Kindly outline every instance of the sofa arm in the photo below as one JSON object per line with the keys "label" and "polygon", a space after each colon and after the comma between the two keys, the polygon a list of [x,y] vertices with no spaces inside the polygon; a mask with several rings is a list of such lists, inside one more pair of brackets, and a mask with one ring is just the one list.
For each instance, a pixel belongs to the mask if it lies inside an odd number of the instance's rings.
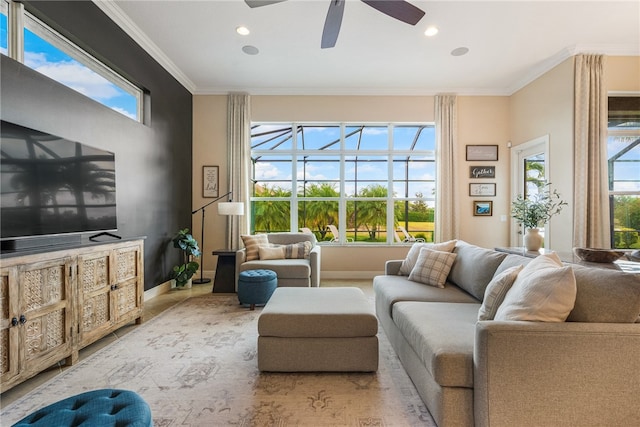
{"label": "sofa arm", "polygon": [[310,287],[319,287],[321,279],[321,248],[319,245],[315,245],[310,252],[310,270],[311,268],[310,277]]}
{"label": "sofa arm", "polygon": [[474,353],[474,413],[476,426],[539,426],[543,425],[564,426],[632,425],[640,418],[640,406],[637,401],[640,391],[640,324],[507,322],[497,321],[479,321],[476,326]]}
{"label": "sofa arm", "polygon": [[385,275],[398,275],[400,268],[402,264],[403,260],[389,260],[385,262]]}

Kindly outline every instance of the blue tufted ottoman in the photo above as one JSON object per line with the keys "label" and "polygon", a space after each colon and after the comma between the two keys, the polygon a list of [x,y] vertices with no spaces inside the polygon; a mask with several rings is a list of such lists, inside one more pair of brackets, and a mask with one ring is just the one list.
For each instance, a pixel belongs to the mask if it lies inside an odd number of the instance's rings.
{"label": "blue tufted ottoman", "polygon": [[238,282],[238,297],[240,304],[249,305],[251,310],[254,310],[255,305],[265,305],[277,287],[277,275],[273,270],[259,269],[254,270],[247,270],[240,272]]}
{"label": "blue tufted ottoman", "polygon": [[66,427],[76,426],[107,427],[123,426],[136,427],[153,427],[151,411],[148,405],[139,395],[132,391],[112,389],[100,389],[73,396],[40,409],[17,422],[13,427],[37,426],[42,427]]}

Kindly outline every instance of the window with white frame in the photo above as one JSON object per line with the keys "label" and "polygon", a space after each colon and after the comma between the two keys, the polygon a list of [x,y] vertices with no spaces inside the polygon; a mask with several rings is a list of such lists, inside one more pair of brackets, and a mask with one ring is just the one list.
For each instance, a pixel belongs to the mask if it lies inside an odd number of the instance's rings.
{"label": "window with white frame", "polygon": [[611,96],[608,100],[608,139],[607,144],[608,156],[609,187],[611,222],[612,247],[620,249],[640,249],[640,96]]}
{"label": "window with white frame", "polygon": [[[9,56],[9,44],[12,37],[22,40],[21,53],[25,65],[94,100],[134,120],[142,121],[143,95],[142,90],[58,33],[41,21],[21,8],[12,8],[11,12],[22,13],[22,19],[18,20],[8,19],[10,7],[6,0],[2,0],[0,20],[0,52]],[[12,22],[24,22],[22,28],[13,28]]]}
{"label": "window with white frame", "polygon": [[412,237],[433,241],[435,196],[435,132],[433,124],[323,123],[253,123],[251,137],[252,190],[251,205],[251,232],[289,231],[308,227],[320,241],[371,243],[391,243],[404,241],[407,237],[398,231],[402,226]]}

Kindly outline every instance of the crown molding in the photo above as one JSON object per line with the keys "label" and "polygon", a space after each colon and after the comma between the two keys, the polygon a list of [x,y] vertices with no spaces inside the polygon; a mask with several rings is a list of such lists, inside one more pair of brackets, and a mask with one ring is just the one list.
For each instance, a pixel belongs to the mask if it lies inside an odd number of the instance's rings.
{"label": "crown molding", "polygon": [[196,86],[179,67],[177,67],[161,49],[135,24],[113,0],[92,0],[95,5],[113,21],[154,59],[181,84],[192,94],[196,91]]}
{"label": "crown molding", "polygon": [[600,54],[610,56],[640,56],[640,50],[637,46],[631,45],[617,45],[597,44],[589,45],[581,44],[568,47],[561,50],[561,51],[535,66],[521,79],[517,81],[506,90],[507,94],[511,95],[523,88],[569,58],[579,54]]}

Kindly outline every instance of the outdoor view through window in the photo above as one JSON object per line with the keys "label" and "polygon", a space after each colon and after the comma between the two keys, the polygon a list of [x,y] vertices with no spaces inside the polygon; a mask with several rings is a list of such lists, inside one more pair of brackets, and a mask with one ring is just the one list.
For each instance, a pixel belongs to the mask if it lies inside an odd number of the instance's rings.
{"label": "outdoor view through window", "polygon": [[[297,230],[302,227],[309,228],[320,241],[386,243],[401,242],[406,238],[399,227],[404,228],[414,237],[433,242],[435,195],[435,132],[432,124],[361,124],[341,123],[325,124],[269,123],[253,123],[251,136],[252,180],[252,232],[267,232]],[[328,227],[333,226],[343,236],[335,236]]]}

